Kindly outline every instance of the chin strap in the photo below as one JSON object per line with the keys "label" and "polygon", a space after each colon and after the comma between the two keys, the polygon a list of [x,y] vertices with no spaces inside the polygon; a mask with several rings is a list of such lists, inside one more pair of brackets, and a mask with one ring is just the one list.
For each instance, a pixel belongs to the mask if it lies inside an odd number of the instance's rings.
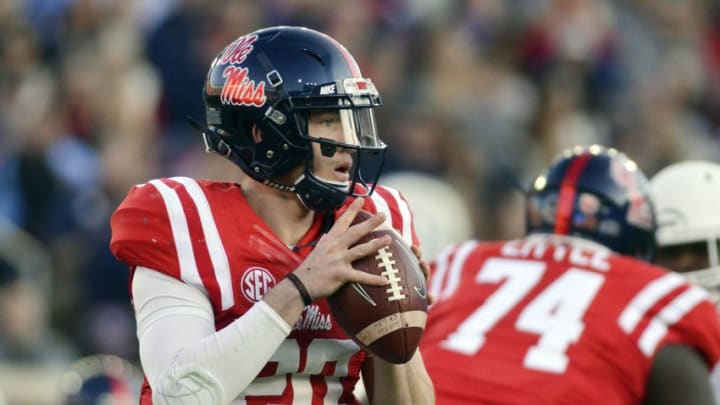
{"label": "chin strap", "polygon": [[295,181],[295,191],[298,197],[304,206],[314,210],[327,212],[335,210],[341,206],[345,201],[348,195],[345,191],[321,181],[308,170],[306,169],[304,173]]}

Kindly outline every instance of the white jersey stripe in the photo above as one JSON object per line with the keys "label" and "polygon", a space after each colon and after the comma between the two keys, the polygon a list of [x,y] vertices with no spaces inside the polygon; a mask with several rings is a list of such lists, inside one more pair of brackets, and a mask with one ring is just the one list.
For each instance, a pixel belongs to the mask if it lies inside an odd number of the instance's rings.
{"label": "white jersey stripe", "polygon": [[658,344],[667,333],[668,327],[676,323],[691,310],[704,300],[710,298],[708,293],[698,287],[693,286],[674,299],[655,316],[642,334],[638,343],[641,350],[646,356],[650,356],[654,351]]}
{"label": "white jersey stripe", "polygon": [[466,260],[478,244],[480,242],[473,240],[462,243],[456,252],[452,262],[449,268],[449,273],[447,277],[447,282],[445,288],[442,293],[441,298],[444,299],[448,298],[453,295],[459,286],[462,270]]}
{"label": "white jersey stripe", "polygon": [[681,276],[675,273],[669,273],[651,282],[636,295],[621,314],[617,321],[619,325],[627,334],[631,333],[649,309],[670,292],[685,282]]}
{"label": "white jersey stripe", "polygon": [[170,179],[183,184],[191,197],[197,208],[203,232],[207,245],[214,272],[220,290],[222,310],[225,310],[233,306],[234,302],[229,262],[221,239],[208,201],[204,193],[196,180],[186,177],[174,177]]}
{"label": "white jersey stripe", "polygon": [[391,213],[386,201],[376,192],[375,192],[370,196],[375,205],[376,209],[378,213],[382,212],[386,215],[386,219],[384,223],[385,224],[392,228],[392,222]]}
{"label": "white jersey stripe", "polygon": [[437,299],[440,298],[442,289],[448,268],[449,263],[448,263],[450,255],[457,245],[451,245],[444,248],[437,256],[434,260],[435,262],[435,268],[433,272],[431,272],[429,286],[429,293]]}
{"label": "white jersey stripe", "polygon": [[402,222],[402,234],[403,238],[408,245],[408,246],[412,246],[413,242],[412,237],[412,219],[410,209],[406,201],[402,199],[399,192],[395,189],[387,187],[384,187],[384,190],[388,191],[395,201],[399,209]]}
{"label": "white jersey stripe", "polygon": [[645,356],[650,356],[659,342],[667,333],[667,325],[655,318],[653,318],[650,322],[638,341],[638,346]]}
{"label": "white jersey stripe", "polygon": [[155,179],[148,182],[158,190],[165,204],[169,219],[179,263],[180,273],[180,278],[188,284],[200,288],[207,295],[207,292],[200,277],[192,244],[186,216],[179,197],[175,191],[160,180]]}

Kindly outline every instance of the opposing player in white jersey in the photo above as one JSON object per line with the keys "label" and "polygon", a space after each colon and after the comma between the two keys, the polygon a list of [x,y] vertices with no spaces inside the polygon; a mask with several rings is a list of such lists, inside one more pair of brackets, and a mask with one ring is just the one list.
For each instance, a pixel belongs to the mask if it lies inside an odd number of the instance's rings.
{"label": "opposing player in white jersey", "polygon": [[718,252],[720,237],[720,164],[701,161],[688,161],[669,165],[650,179],[651,190],[655,203],[658,221],[657,239],[658,245],[657,263],[682,274],[695,283],[707,289],[715,297],[716,301],[720,298],[720,264]]}
{"label": "opposing player in white jersey", "polygon": [[[362,77],[354,58],[332,38],[312,30],[294,27],[273,27],[244,35],[226,47],[210,66],[204,89],[207,125],[194,124],[203,131],[207,148],[230,159],[244,171],[236,183],[197,180],[184,177],[157,179],[133,188],[112,217],[112,252],[131,267],[131,282],[141,360],[146,377],[141,404],[357,404],[353,389],[362,374],[372,404],[432,404],[434,392],[419,352],[406,364],[394,365],[369,355],[347,337],[334,321],[325,298],[347,281],[383,286],[387,279],[352,269],[351,262],[389,244],[389,237],[355,245],[357,241],[384,221],[397,230],[410,245],[418,245],[411,214],[403,197],[393,189],[375,186],[384,160],[385,146],[376,134],[373,109],[382,103],[372,82]],[[362,223],[350,226],[361,208],[376,215]]]}
{"label": "opposing player in white jersey", "polygon": [[421,346],[426,366],[435,386],[438,405],[485,404],[714,404],[711,378],[720,357],[720,321],[709,295],[677,274],[648,263],[654,251],[655,221],[646,178],[631,160],[616,150],[594,146],[565,151],[535,180],[528,196],[526,218],[529,235],[517,240],[494,242],[469,241],[450,247],[438,256],[429,287],[437,300],[430,310],[427,327]]}

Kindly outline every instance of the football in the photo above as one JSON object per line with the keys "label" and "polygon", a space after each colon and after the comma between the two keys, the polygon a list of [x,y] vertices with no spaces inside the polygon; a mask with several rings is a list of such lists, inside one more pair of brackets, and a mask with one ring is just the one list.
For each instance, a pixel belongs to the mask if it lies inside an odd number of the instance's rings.
{"label": "football", "polygon": [[[374,254],[353,262],[353,268],[386,277],[390,281],[387,286],[379,287],[348,283],[328,298],[332,314],[339,325],[358,345],[379,358],[392,363],[401,364],[410,360],[417,349],[425,327],[428,303],[424,277],[418,261],[414,254],[396,231],[379,227],[361,239],[358,243],[363,243],[386,234],[392,235],[392,243]],[[371,214],[362,210],[356,217],[354,223],[359,223],[369,218]]]}

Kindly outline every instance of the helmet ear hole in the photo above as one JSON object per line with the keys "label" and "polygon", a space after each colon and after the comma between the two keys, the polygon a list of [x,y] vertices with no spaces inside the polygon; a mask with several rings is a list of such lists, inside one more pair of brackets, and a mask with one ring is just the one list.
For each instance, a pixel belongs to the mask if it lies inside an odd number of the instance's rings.
{"label": "helmet ear hole", "polygon": [[258,126],[257,125],[251,124],[252,126],[250,132],[252,136],[253,143],[257,144],[263,141],[263,136],[262,132]]}

